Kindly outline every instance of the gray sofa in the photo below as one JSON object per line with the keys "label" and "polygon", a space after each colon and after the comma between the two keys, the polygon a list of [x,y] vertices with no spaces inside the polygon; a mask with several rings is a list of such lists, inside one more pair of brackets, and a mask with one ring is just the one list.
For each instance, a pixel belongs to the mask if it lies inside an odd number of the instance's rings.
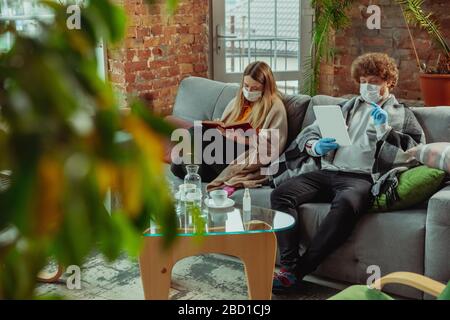
{"label": "gray sofa", "polygon": [[[316,270],[315,275],[347,283],[366,283],[368,277],[367,266],[378,265],[383,275],[397,271],[407,271],[421,274],[445,283],[450,280],[450,185],[447,185],[426,203],[408,210],[365,215],[360,222],[348,241],[334,253]],[[184,80],[180,85],[172,115],[191,121],[220,118],[226,105],[235,95],[238,86],[218,82],[202,78],[191,77]],[[314,121],[311,105],[327,105],[339,103],[343,99],[325,96],[308,97],[310,96],[284,96],[284,102],[287,109],[289,121],[289,141],[293,140],[299,131]],[[439,107],[437,108],[413,108],[414,112],[425,130],[428,142],[450,142],[450,107]],[[306,246],[316,231],[329,210],[329,203],[307,204],[298,207],[304,247]],[[251,190],[252,204],[263,207],[270,207],[270,186],[258,189]],[[419,291],[396,285],[387,285],[385,291],[409,298],[426,298]],[[243,191],[239,190],[232,196],[237,203],[241,203]],[[168,174],[172,179],[176,179],[168,169]]]}

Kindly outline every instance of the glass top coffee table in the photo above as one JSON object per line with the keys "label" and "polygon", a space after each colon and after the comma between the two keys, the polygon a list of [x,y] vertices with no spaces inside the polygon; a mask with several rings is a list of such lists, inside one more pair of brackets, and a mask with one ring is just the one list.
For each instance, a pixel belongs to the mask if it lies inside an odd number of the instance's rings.
{"label": "glass top coffee table", "polygon": [[[260,233],[269,232],[277,232],[291,228],[295,222],[293,217],[285,213],[268,209],[253,206],[251,212],[245,212],[237,206],[221,209],[205,208],[202,213],[201,220],[194,224],[194,218],[190,215],[177,215],[177,236],[191,236],[206,235],[204,236],[231,234]],[[156,225],[151,225],[149,230],[143,235],[150,237],[157,237],[162,235]]]}
{"label": "glass top coffee table", "polygon": [[[272,281],[275,264],[277,244],[275,232],[285,230],[293,227],[295,223],[294,218],[286,213],[253,206],[251,212],[243,212],[240,205],[224,209],[218,209],[206,208],[202,213],[201,224],[194,223],[191,215],[178,215],[178,237],[170,248],[164,249],[162,235],[157,226],[151,225],[149,229],[145,234],[144,246],[140,259],[140,267],[145,299],[150,300],[168,299],[171,280],[172,269],[176,262],[186,257],[210,253],[217,253],[237,257],[244,263],[250,299],[263,300],[270,300],[272,296]],[[203,238],[194,237],[202,234]]]}

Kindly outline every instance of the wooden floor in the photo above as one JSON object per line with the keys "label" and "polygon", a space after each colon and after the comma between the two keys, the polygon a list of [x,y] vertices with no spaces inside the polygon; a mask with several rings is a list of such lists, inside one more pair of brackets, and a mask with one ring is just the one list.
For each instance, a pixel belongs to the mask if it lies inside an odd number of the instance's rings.
{"label": "wooden floor", "polygon": [[[228,300],[247,299],[247,288],[243,265],[236,259],[218,255],[204,255],[187,258],[178,262],[174,268],[172,276],[172,282],[170,294],[171,299],[180,300]],[[37,295],[61,295],[68,299],[80,299],[85,300],[102,299],[129,299],[140,300],[144,299],[138,264],[138,261],[131,261],[124,256],[113,264],[108,264],[98,255],[94,255],[82,266],[81,283],[81,290],[69,290],[66,286],[67,273],[58,284],[39,284],[37,291]],[[293,295],[285,296],[273,296],[273,299],[318,300],[325,299],[335,294],[338,290],[305,281],[301,291]]]}

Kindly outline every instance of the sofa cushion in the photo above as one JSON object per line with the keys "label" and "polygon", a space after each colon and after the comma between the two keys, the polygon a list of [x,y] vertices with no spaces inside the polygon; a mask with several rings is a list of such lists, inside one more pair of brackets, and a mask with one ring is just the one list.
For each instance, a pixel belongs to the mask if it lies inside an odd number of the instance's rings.
{"label": "sofa cushion", "polygon": [[[332,278],[340,281],[365,284],[368,277],[367,267],[373,265],[379,266],[383,276],[400,270],[424,274],[424,258],[426,209],[411,209],[407,211],[398,211],[375,214],[367,214],[362,217],[349,239],[323,262],[316,271],[316,275]],[[311,204],[301,205],[298,210],[299,214],[299,230],[302,241],[302,250],[310,243],[330,209],[330,204]],[[394,285],[387,285],[384,291],[412,298],[421,299],[423,294],[418,291],[404,286]]]}
{"label": "sofa cushion", "polygon": [[239,88],[240,87],[235,84],[227,84],[223,89],[216,102],[212,119],[211,120],[222,118],[223,113],[226,107],[229,103],[236,95]]}
{"label": "sofa cushion", "polygon": [[173,111],[173,115],[190,121],[203,120],[211,120],[214,115],[216,104],[227,85],[224,83],[210,80],[205,78],[194,77],[190,77],[184,79],[180,84],[177,94]]}
{"label": "sofa cushion", "polygon": [[450,107],[418,107],[414,108],[411,108],[422,127],[425,133],[427,143],[444,142],[450,142]]}
{"label": "sofa cushion", "polygon": [[432,168],[440,169],[450,173],[450,143],[441,142],[443,143],[433,143],[424,145],[420,145],[409,150],[406,152],[422,163]]}
{"label": "sofa cushion", "polygon": [[286,109],[288,121],[288,138],[285,146],[289,146],[291,142],[295,139],[300,132],[309,104],[311,100],[311,97],[307,95],[283,95],[282,99]]}
{"label": "sofa cushion", "polygon": [[440,189],[443,181],[446,175],[444,171],[438,169],[430,168],[426,166],[418,166],[401,173],[398,178],[398,184],[395,188],[395,191],[391,199],[386,192],[381,194],[376,198],[370,212],[380,212],[405,209],[418,205],[427,200]]}

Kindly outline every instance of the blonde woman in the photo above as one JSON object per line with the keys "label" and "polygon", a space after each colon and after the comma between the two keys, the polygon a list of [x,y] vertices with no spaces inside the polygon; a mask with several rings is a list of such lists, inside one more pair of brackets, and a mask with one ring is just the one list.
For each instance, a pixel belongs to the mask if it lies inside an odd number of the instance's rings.
{"label": "blonde woman", "polygon": [[[276,145],[276,154],[269,154],[272,159],[276,158],[283,150],[286,142],[288,128],[286,111],[282,101],[271,69],[265,62],[257,61],[247,66],[243,74],[241,84],[236,96],[225,109],[221,119],[226,125],[243,122],[249,122],[258,135],[258,139],[251,139],[246,135],[240,135],[238,130],[230,137],[230,130],[218,129],[222,134],[224,147],[220,155],[214,157],[222,160],[211,164],[201,163],[199,171],[203,182],[209,182],[207,187],[208,191],[216,189],[225,189],[230,196],[237,188],[254,188],[262,186],[267,180],[267,176],[261,173],[262,164],[251,160],[258,157],[259,148],[248,145],[260,141],[260,136],[271,129],[277,132],[276,141],[270,141],[270,138],[265,138],[270,145]],[[182,179],[185,174],[184,165],[172,165],[172,172]],[[230,151],[230,138],[232,147],[236,156],[231,162],[227,155]],[[213,142],[207,141],[202,141],[202,151]],[[205,125],[202,132],[206,130]]]}

